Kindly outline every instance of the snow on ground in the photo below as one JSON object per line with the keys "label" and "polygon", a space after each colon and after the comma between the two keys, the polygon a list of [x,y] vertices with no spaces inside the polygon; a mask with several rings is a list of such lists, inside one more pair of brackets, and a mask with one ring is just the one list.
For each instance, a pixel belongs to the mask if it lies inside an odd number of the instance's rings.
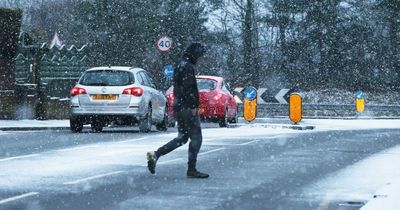
{"label": "snow on ground", "polygon": [[[176,133],[165,134],[153,135],[144,134],[143,137],[116,142],[99,143],[73,147],[65,149],[60,149],[36,154],[0,159],[0,189],[10,189],[14,190],[23,189],[41,190],[52,189],[58,185],[64,185],[72,182],[77,179],[115,172],[134,167],[146,167],[145,153],[156,149],[167,141],[176,137]],[[234,145],[249,142],[249,138],[263,137],[277,135],[285,135],[298,132],[298,131],[283,129],[277,129],[253,128],[251,134],[248,127],[233,128],[204,129],[203,134],[204,138],[203,147],[204,149],[207,145],[230,144]],[[174,163],[176,156],[175,154],[164,157],[160,164],[167,164]],[[187,150],[187,146],[179,147],[178,150]],[[202,150],[202,152],[211,152],[207,151]],[[219,149],[223,149],[221,145]]]}
{"label": "snow on ground", "polygon": [[[322,197],[328,200],[336,200],[362,202],[370,200],[373,196],[376,190],[394,181],[400,180],[400,168],[398,167],[400,164],[400,146],[389,149],[369,157],[330,175],[330,176],[319,181],[306,188],[304,194],[308,195],[311,197]],[[400,190],[400,186],[396,189]],[[387,208],[379,208],[383,210]]]}
{"label": "snow on ground", "polygon": [[[0,190],[33,190],[37,191],[56,188],[69,185],[78,184],[89,180],[111,175],[123,173],[135,167],[141,167],[145,171],[146,163],[145,152],[154,150],[170,139],[176,137],[176,133],[152,135],[143,134],[143,137],[115,142],[98,143],[21,156],[0,159]],[[306,192],[312,196],[317,196],[311,193],[318,192],[319,196],[327,196],[327,199],[337,198],[342,194],[350,195],[355,200],[370,200],[375,191],[385,185],[399,180],[400,174],[400,169],[396,166],[400,165],[400,146],[372,156],[342,170],[308,187]],[[279,128],[279,125],[287,125],[291,123],[286,120],[259,119],[259,122],[270,122],[271,127],[262,126],[258,123],[247,124],[243,123],[238,128],[221,128],[203,129],[204,145],[201,152],[206,153],[221,150],[225,146],[251,143],[252,139],[265,139],[277,136],[284,136],[307,132],[319,132],[331,130],[384,129],[400,129],[400,120],[385,120],[361,119],[357,120],[317,119],[304,119],[299,125],[312,125],[317,127],[313,130],[302,131]],[[0,127],[59,127],[68,126],[68,120],[42,121],[23,120],[21,121],[0,121]],[[385,190],[392,194],[385,197],[386,202],[395,201],[394,197],[399,195],[400,185],[392,185],[391,190]],[[172,164],[183,159],[175,153],[166,157],[158,164]],[[212,151],[206,151],[207,146],[214,146]],[[374,199],[370,204],[375,206],[378,199]],[[178,150],[187,150],[187,146],[182,146]],[[380,208],[372,207],[364,207],[368,210]]]}
{"label": "snow on ground", "polygon": [[376,129],[395,129],[400,128],[400,120],[387,120],[365,119],[356,119],[358,120],[350,119],[343,120],[341,119],[305,119],[299,124],[304,125],[315,125],[317,128],[317,130],[343,130]]}
{"label": "snow on ground", "polygon": [[65,127],[69,126],[69,120],[0,120],[0,128],[5,128],[5,127],[9,128],[20,127]]}
{"label": "snow on ground", "polygon": [[363,210],[382,210],[380,209],[389,210],[397,210],[399,209],[400,187],[400,179],[399,179],[394,183],[389,183],[375,193],[376,196],[372,199],[364,206],[360,209]]}

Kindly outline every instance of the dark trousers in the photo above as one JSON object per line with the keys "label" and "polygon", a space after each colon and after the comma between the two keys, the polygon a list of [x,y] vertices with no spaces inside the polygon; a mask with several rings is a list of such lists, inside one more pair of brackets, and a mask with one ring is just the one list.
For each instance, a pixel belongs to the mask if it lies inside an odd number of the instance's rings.
{"label": "dark trousers", "polygon": [[176,113],[176,118],[178,125],[178,136],[163,146],[159,148],[156,152],[156,156],[159,157],[168,153],[188,142],[189,137],[190,139],[188,155],[188,170],[195,170],[196,168],[197,156],[199,152],[202,142],[202,135],[199,116],[197,114],[193,116],[191,109],[183,109]]}

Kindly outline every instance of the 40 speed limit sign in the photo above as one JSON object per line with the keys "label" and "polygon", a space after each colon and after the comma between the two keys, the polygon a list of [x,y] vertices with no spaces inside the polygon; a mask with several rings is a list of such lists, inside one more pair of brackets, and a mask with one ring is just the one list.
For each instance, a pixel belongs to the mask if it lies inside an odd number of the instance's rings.
{"label": "40 speed limit sign", "polygon": [[172,38],[169,37],[165,35],[163,35],[159,37],[156,42],[156,48],[162,53],[167,53],[171,50],[173,46],[173,42]]}

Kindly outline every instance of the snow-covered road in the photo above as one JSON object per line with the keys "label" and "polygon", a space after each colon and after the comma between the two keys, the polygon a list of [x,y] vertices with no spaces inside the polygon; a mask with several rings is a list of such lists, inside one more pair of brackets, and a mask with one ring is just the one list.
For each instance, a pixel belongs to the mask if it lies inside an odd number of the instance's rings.
{"label": "snow-covered road", "polygon": [[[0,158],[0,192],[17,192],[0,195],[0,206],[31,197],[36,197],[49,192],[60,193],[67,191],[90,191],[111,182],[135,174],[142,176],[147,176],[145,153],[155,149],[176,136],[176,133],[153,133],[139,135],[132,138],[124,138],[117,141],[93,143],[23,155]],[[320,136],[329,131],[351,131],[362,134],[365,130],[382,129],[391,129],[395,130],[400,128],[400,120],[310,120],[302,121],[302,125],[312,125],[317,127],[313,130],[302,131],[279,128],[282,123],[256,124],[244,124],[236,128],[213,128],[203,129],[204,142],[199,158],[201,163],[203,159],[211,155],[218,156],[229,150],[239,150],[249,146],[267,142],[280,147],[290,147],[289,139],[296,139],[305,134],[313,137],[313,133]],[[400,173],[392,164],[398,164],[400,149],[396,147],[379,152],[367,158],[322,177],[302,187],[303,194],[313,197],[319,196],[322,201],[338,200],[366,201],[372,197],[375,191],[387,184],[398,180]],[[159,160],[158,168],[165,166],[185,165],[187,145]],[[386,137],[381,133],[376,136],[369,134],[372,138],[378,139]],[[15,126],[34,125],[34,122],[19,124],[15,121]],[[62,126],[63,121],[58,121],[56,126]],[[10,135],[10,132],[0,132],[4,135]]]}

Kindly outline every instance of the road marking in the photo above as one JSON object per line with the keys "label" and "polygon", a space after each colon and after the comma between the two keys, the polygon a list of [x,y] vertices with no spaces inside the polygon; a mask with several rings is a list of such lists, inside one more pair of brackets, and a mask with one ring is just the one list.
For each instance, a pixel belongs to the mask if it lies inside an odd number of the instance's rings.
{"label": "road marking", "polygon": [[220,148],[208,151],[204,152],[198,154],[198,156],[200,156],[211,153],[223,150],[226,148],[222,147],[224,148]]}
{"label": "road marking", "polygon": [[11,202],[25,198],[37,195],[39,195],[39,193],[37,192],[28,192],[30,193],[26,193],[18,196],[11,197],[6,199],[0,200],[0,205],[1,205]]}
{"label": "road marking", "polygon": [[[80,149],[94,148],[99,146],[99,144],[92,144],[90,145],[81,146],[70,148],[60,149],[56,151],[64,152],[67,151],[82,150]],[[146,137],[142,137],[142,138],[126,140],[125,141],[113,142],[116,143],[122,143],[133,142],[142,140],[146,139]]]}
{"label": "road marking", "polygon": [[[182,158],[177,158],[175,159],[164,161],[159,162],[160,165],[169,163],[174,162],[180,161],[184,159]],[[147,165],[148,164],[144,165],[147,166]]]}
{"label": "road marking", "polygon": [[251,141],[243,143],[237,144],[239,146],[251,144],[257,142],[261,141],[259,140],[254,140],[252,141]]}
{"label": "road marking", "polygon": [[114,171],[116,172],[112,172],[104,174],[97,175],[81,179],[73,181],[62,183],[65,185],[70,185],[77,184],[79,183],[88,181],[96,179],[101,178],[108,176],[124,173],[127,171]]}
{"label": "road marking", "polygon": [[[173,162],[183,161],[185,159],[181,158],[177,158],[175,159],[169,160],[158,162],[159,165],[167,164]],[[223,150],[226,148],[219,148],[217,149],[216,149],[204,152],[198,154],[198,156],[200,156],[214,152],[221,151],[219,150]],[[147,164],[143,165],[141,166],[147,166]]]}
{"label": "road marking", "polygon": [[13,157],[1,159],[0,158],[0,162],[10,161],[11,160],[20,159],[32,157],[39,156],[39,154],[29,154],[31,155],[26,155]]}
{"label": "road marking", "polygon": [[84,146],[81,146],[69,148],[61,149],[60,149],[56,151],[62,152],[71,151],[85,149],[89,148],[96,147],[96,145],[88,145]]}
{"label": "road marking", "polygon": [[141,137],[143,138],[133,139],[123,141],[115,142],[117,143],[121,143],[134,142],[146,139],[146,137]]}
{"label": "road marking", "polygon": [[332,192],[334,193],[330,193],[325,196],[325,197],[320,203],[316,210],[324,210],[328,209],[331,204],[332,200],[333,201],[337,194],[337,192]]}

